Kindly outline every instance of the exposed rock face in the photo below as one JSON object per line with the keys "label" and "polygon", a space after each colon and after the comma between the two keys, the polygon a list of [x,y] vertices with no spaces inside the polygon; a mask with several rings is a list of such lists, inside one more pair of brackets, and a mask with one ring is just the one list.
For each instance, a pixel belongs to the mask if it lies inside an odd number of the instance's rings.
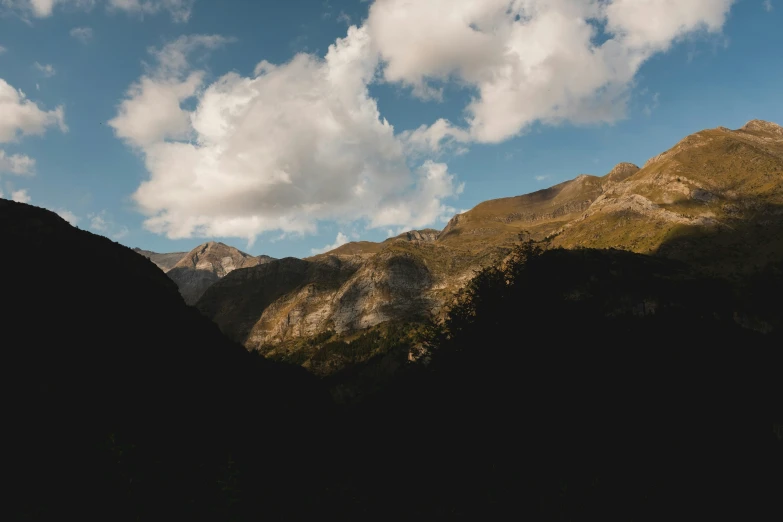
{"label": "exposed rock face", "polygon": [[223,277],[237,269],[251,267],[269,262],[272,258],[268,256],[251,256],[234,248],[218,242],[208,242],[197,247],[183,257],[167,274],[177,285],[187,304],[195,304],[198,300],[209,287]]}
{"label": "exposed rock face", "polygon": [[[282,260],[230,274],[212,286],[196,306],[216,321],[227,334],[251,348],[332,330],[342,333],[370,327],[389,320],[409,320],[435,313],[481,268],[505,258],[523,230],[534,240],[552,236],[555,246],[613,248],[685,259],[717,271],[735,270],[751,257],[765,263],[783,254],[783,152],[783,129],[775,124],[754,120],[738,130],[712,129],[689,136],[669,150],[649,160],[642,169],[632,163],[620,163],[603,177],[585,175],[530,194],[487,201],[464,213],[454,216],[443,230],[410,231],[380,243],[364,242],[349,243],[327,253],[303,260]],[[709,239],[714,231],[742,231],[752,222],[753,233],[723,234],[720,242]],[[721,250],[717,255],[715,249],[736,249],[734,257]],[[716,266],[716,259],[725,260],[726,267]]]}

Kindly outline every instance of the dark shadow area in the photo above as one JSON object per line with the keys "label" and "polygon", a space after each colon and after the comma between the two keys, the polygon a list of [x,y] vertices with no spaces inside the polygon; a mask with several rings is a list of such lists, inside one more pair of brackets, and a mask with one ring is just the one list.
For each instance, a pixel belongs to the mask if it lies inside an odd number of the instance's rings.
{"label": "dark shadow area", "polygon": [[780,383],[781,333],[764,335],[738,326],[734,318],[742,305],[729,281],[710,278],[680,262],[619,251],[577,250],[545,250],[530,241],[517,249],[517,258],[504,269],[485,269],[472,281],[442,326],[433,326],[430,336],[431,364],[414,368],[381,394],[363,404],[352,429],[368,436],[358,443],[371,458],[356,463],[355,476],[364,477],[361,495],[371,506],[388,505],[388,519],[464,520],[642,520],[732,518],[762,519],[776,508],[783,485],[783,444],[773,428],[783,420]]}
{"label": "dark shadow area", "polygon": [[0,227],[3,313],[2,330],[4,438],[2,466],[5,520],[248,520],[263,512],[269,520],[309,511],[308,503],[329,480],[319,474],[331,467],[322,463],[323,452],[311,451],[314,439],[329,440],[325,424],[331,402],[316,380],[301,368],[274,363],[255,356],[223,337],[216,326],[184,303],[174,283],[149,260],[105,238],[77,230],[49,211],[0,199]]}
{"label": "dark shadow area", "polygon": [[175,267],[167,272],[168,277],[174,281],[187,304],[193,305],[199,300],[206,290],[220,279],[217,274],[211,271],[186,267]]}
{"label": "dark shadow area", "polygon": [[[720,279],[680,261],[616,251],[546,249],[546,244],[522,241],[508,264],[479,272],[446,315],[445,324],[428,324],[424,338],[428,364],[402,364],[393,381],[353,408],[336,409],[322,384],[302,369],[266,360],[225,339],[216,326],[183,302],[174,285],[153,263],[110,240],[74,229],[50,211],[0,200],[0,238],[4,247],[3,380],[8,441],[3,452],[3,475],[11,520],[167,520],[255,521],[260,520],[568,520],[637,521],[730,519],[765,520],[778,509],[783,483],[781,332],[771,327],[766,334],[740,326],[737,317],[754,317],[754,310],[776,310],[781,266],[771,264],[742,280]],[[319,348],[350,357],[373,350],[365,344],[389,342],[387,354],[402,355],[407,339],[401,333]],[[250,276],[303,278],[303,270],[281,264],[241,271]]]}

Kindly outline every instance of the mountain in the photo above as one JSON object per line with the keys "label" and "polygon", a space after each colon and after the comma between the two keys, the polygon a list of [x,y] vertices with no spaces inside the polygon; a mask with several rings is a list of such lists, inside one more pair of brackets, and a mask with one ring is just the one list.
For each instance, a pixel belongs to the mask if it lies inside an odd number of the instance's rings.
{"label": "mountain", "polygon": [[189,252],[157,253],[137,248],[132,249],[137,253],[149,259],[169,276],[176,284],[186,303],[191,305],[196,303],[206,290],[210,286],[233,270],[250,267],[266,263],[274,259],[267,255],[252,256],[219,242],[207,242],[195,248]]}
{"label": "mountain", "polygon": [[187,304],[195,304],[207,289],[213,284],[236,269],[253,267],[274,260],[266,255],[252,256],[219,242],[208,242],[200,245],[181,257],[177,263],[167,271],[167,275],[176,283]]}
{"label": "mountain", "polygon": [[[249,499],[242,509],[258,504],[270,515],[279,507],[286,514],[305,492],[321,486],[319,454],[301,455],[311,435],[318,432],[331,402],[316,380],[301,368],[275,363],[256,356],[223,336],[215,325],[183,302],[175,284],[147,258],[106,238],[73,227],[51,211],[0,199],[0,240],[7,252],[24,253],[24,263],[15,255],[0,256],[0,269],[13,276],[3,281],[3,406],[6,443],[2,470],[7,486],[3,509],[9,520],[61,520],[74,517],[84,520],[233,520],[231,477],[239,473],[257,500]],[[62,254],[53,265],[51,252]]]}
{"label": "mountain", "polygon": [[149,259],[162,270],[166,272],[175,266],[188,252],[163,253],[163,254],[145,250],[138,248],[133,248],[134,251]]}
{"label": "mountain", "polygon": [[223,332],[250,349],[260,349],[268,355],[289,357],[295,340],[331,332],[341,336],[388,321],[416,322],[439,312],[480,268],[497,264],[508,255],[521,232],[534,239],[551,238],[553,246],[611,248],[649,253],[693,262],[708,271],[729,276],[783,259],[783,238],[780,206],[783,201],[783,129],[774,123],[753,120],[739,130],[709,129],[689,136],[669,150],[649,160],[643,167],[621,162],[604,176],[581,175],[552,187],[529,194],[486,201],[468,211],[453,217],[442,231],[429,230],[409,232],[382,242],[352,242],[326,253],[301,260],[279,260],[230,274],[210,287],[195,305],[218,324]]}
{"label": "mountain", "polygon": [[[739,303],[728,281],[705,276],[684,262],[618,250],[542,248],[540,244],[522,244],[502,267],[484,269],[469,284],[427,341],[432,358],[427,365],[409,365],[385,390],[362,403],[352,430],[374,435],[351,440],[363,455],[382,447],[384,466],[369,456],[359,471],[366,492],[383,491],[400,500],[389,506],[391,519],[411,519],[410,513],[435,498],[431,512],[419,520],[507,520],[511,511],[528,520],[661,520],[675,512],[684,519],[728,518],[765,518],[764,512],[777,506],[783,485],[783,394],[780,387],[781,331],[764,335],[741,327],[732,319]],[[756,301],[756,307],[774,305],[780,295]]]}
{"label": "mountain", "polygon": [[621,248],[642,253],[653,253],[694,263],[709,271],[725,275],[748,272],[780,259],[783,252],[783,236],[780,232],[783,224],[783,127],[755,119],[736,131],[721,127],[699,132],[684,139],[668,151],[649,160],[641,170],[621,182],[609,186],[578,219],[574,219],[559,230],[554,244],[567,247]]}

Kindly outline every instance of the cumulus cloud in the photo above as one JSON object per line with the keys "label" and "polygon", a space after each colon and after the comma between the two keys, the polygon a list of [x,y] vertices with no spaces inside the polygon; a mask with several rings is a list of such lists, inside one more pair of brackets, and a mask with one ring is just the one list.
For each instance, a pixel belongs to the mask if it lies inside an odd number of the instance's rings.
{"label": "cumulus cloud", "polygon": [[64,121],[64,111],[61,105],[50,111],[43,110],[35,103],[28,99],[22,91],[14,88],[4,80],[0,78],[0,143],[15,141],[21,136],[28,135],[41,135],[50,127],[57,126],[63,132],[68,131]]}
{"label": "cumulus cloud", "polygon": [[[324,58],[299,53],[290,62],[276,65],[262,60],[249,78],[232,72],[205,86],[205,72],[187,67],[187,58],[193,46],[176,42],[154,53],[159,64],[129,90],[116,118],[110,122],[118,136],[143,153],[150,176],[133,195],[141,210],[149,216],[144,225],[150,230],[174,238],[197,236],[230,236],[247,238],[251,243],[259,233],[276,230],[286,233],[314,233],[319,221],[364,222],[373,227],[393,225],[415,227],[438,220],[450,208],[442,201],[462,190],[444,164],[428,163],[413,172],[406,163],[405,147],[390,124],[380,116],[376,102],[369,96],[368,85],[375,77],[378,61],[366,29],[351,27],[346,36],[332,44]],[[182,107],[186,100],[195,102],[192,112]],[[204,43],[204,37],[189,37],[188,42]]]}
{"label": "cumulus cloud", "polygon": [[16,202],[21,203],[28,203],[32,200],[28,194],[27,189],[22,189],[11,192],[11,199]]}
{"label": "cumulus cloud", "polygon": [[69,223],[74,226],[79,222],[80,218],[76,216],[73,212],[63,209],[55,211],[58,215]]}
{"label": "cumulus cloud", "polygon": [[198,49],[213,49],[225,43],[227,39],[217,36],[198,35],[200,36],[183,36],[159,50],[149,49],[157,63],[157,67],[148,71],[140,80],[131,86],[119,108],[118,115],[109,122],[118,136],[134,147],[143,148],[168,139],[186,139],[194,133],[190,122],[191,114],[181,108],[182,102],[194,96],[203,83],[204,71],[188,72],[187,55]]}
{"label": "cumulus cloud", "polygon": [[643,63],[656,53],[665,51],[676,41],[698,31],[719,32],[734,0],[480,0],[430,0],[426,2],[411,2],[407,0],[377,0],[371,7],[366,26],[384,63],[384,80],[414,87],[413,93],[426,91],[433,82],[454,80],[475,91],[476,96],[466,109],[467,131],[474,142],[497,143],[517,135],[537,120],[551,124],[568,121],[580,124],[613,121],[623,116],[634,77]]}
{"label": "cumulus cloud", "polygon": [[30,175],[34,174],[35,168],[35,160],[28,156],[21,154],[16,154],[10,155],[6,154],[4,150],[0,149],[0,173],[8,173],[18,175]]}
{"label": "cumulus cloud", "polygon": [[[105,0],[106,8],[110,11],[120,11],[137,15],[151,15],[167,11],[175,22],[186,22],[190,17],[195,0]],[[89,11],[102,0],[1,0],[0,8],[9,9],[23,15],[28,15],[38,18],[45,18],[52,15],[57,5],[78,10]]]}
{"label": "cumulus cloud", "polygon": [[349,237],[342,232],[338,232],[334,243],[325,246],[321,248],[315,248],[311,249],[311,254],[315,255],[333,250],[349,242]]}
{"label": "cumulus cloud", "polygon": [[43,76],[48,78],[54,76],[56,72],[55,68],[50,64],[42,64],[36,61],[34,64],[34,66]]}
{"label": "cumulus cloud", "polygon": [[78,40],[84,44],[88,43],[92,39],[93,35],[93,30],[89,27],[74,27],[70,32],[70,36]]}
{"label": "cumulus cloud", "polygon": [[441,118],[433,124],[429,126],[423,125],[412,131],[405,131],[400,134],[400,137],[406,145],[410,154],[424,153],[437,154],[441,152],[445,149],[454,149],[459,143],[465,143],[470,141],[470,134],[466,130],[456,127],[450,122]]}
{"label": "cumulus cloud", "polygon": [[127,227],[117,224],[105,210],[99,211],[101,212],[88,214],[89,226],[90,229],[103,235],[115,239],[120,239],[126,236],[129,232]]}
{"label": "cumulus cloud", "polygon": [[763,4],[762,4],[765,11],[768,12],[772,12],[774,8],[771,0],[764,0]]}

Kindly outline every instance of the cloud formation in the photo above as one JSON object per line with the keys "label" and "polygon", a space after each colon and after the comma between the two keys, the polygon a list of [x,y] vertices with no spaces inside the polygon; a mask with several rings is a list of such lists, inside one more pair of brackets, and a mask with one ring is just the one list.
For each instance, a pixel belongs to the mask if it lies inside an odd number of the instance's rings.
{"label": "cloud formation", "polygon": [[[645,62],[685,38],[703,32],[720,32],[735,0],[429,0],[375,0],[363,27],[349,27],[346,37],[338,39],[323,58],[301,52],[284,65],[261,61],[248,77],[232,72],[208,83],[206,71],[191,64],[195,50],[211,50],[227,42],[218,36],[185,36],[152,53],[155,62],[128,91],[111,123],[116,135],[144,157],[149,177],[132,196],[146,217],[146,228],[172,238],[199,236],[234,236],[252,240],[262,232],[313,233],[320,221],[361,222],[372,228],[388,227],[415,228],[446,220],[455,210],[444,202],[463,190],[445,164],[434,161],[445,151],[462,154],[470,143],[498,143],[518,135],[535,123],[605,124],[623,118],[636,75]],[[367,87],[378,80],[409,87],[416,96],[438,99],[446,82],[453,82],[475,95],[465,109],[465,121],[456,123],[443,119],[399,134],[381,115]]]}
{"label": "cloud formation", "polygon": [[63,132],[68,131],[64,121],[64,111],[62,105],[50,111],[43,110],[35,103],[28,99],[22,91],[14,88],[0,77],[0,143],[15,142],[20,136],[31,135],[41,135],[50,127],[57,127]]}
{"label": "cloud formation", "polygon": [[[105,0],[106,8],[110,11],[120,11],[137,15],[152,15],[164,11],[168,12],[174,22],[187,22],[190,17],[195,0]],[[37,18],[45,18],[53,15],[56,6],[74,9],[88,11],[95,7],[102,0],[0,0],[0,8],[9,9],[24,16],[31,16]]]}
{"label": "cloud formation", "polygon": [[88,43],[93,37],[93,32],[92,28],[88,27],[74,27],[70,32],[70,36],[78,40],[84,44]]}
{"label": "cloud formation", "polygon": [[[88,214],[89,225],[90,229],[103,235],[118,240],[128,235],[129,231],[127,227],[119,225],[113,221],[113,220],[106,210],[99,211],[101,212]],[[70,220],[61,214],[62,217],[70,222]]]}
{"label": "cloud formation", "polygon": [[24,176],[34,174],[35,168],[35,160],[28,156],[21,154],[14,154],[10,155],[6,154],[4,150],[0,149],[0,173],[7,173]]}
{"label": "cloud formation", "polygon": [[31,199],[28,194],[27,189],[22,189],[11,192],[11,199],[16,202],[21,203],[30,203]]}
{"label": "cloud formation", "polygon": [[[536,121],[552,124],[568,121],[576,124],[610,122],[623,116],[632,83],[642,64],[655,54],[666,50],[676,41],[698,31],[719,32],[735,0],[480,0],[430,0],[426,2],[411,2],[407,0],[377,0],[370,9],[366,27],[384,63],[383,74],[384,80],[413,87],[413,94],[432,91],[435,82],[456,81],[475,92],[476,96],[466,109],[467,132],[473,142],[498,143],[517,135]],[[464,139],[463,135],[442,122],[436,122],[440,130],[420,129],[419,134],[443,135],[444,129],[452,139]]]}
{"label": "cloud formation", "polygon": [[76,216],[73,212],[63,209],[55,211],[58,215],[69,223],[74,226],[79,222],[80,218]]}
{"label": "cloud formation", "polygon": [[37,69],[43,76],[47,78],[52,77],[56,74],[55,68],[50,64],[42,64],[36,61],[34,64],[35,69]]}
{"label": "cloud formation", "polygon": [[[205,86],[205,71],[189,69],[187,57],[197,47],[213,47],[217,37],[197,36],[181,39],[153,53],[159,66],[147,72],[128,92],[111,124],[117,135],[143,154],[151,178],[140,186],[133,198],[149,217],[144,224],[149,230],[175,238],[198,236],[229,236],[246,238],[251,242],[262,232],[277,230],[287,233],[314,233],[319,221],[364,222],[371,227],[401,226],[415,227],[434,222],[453,211],[442,201],[461,190],[444,164],[427,163],[411,172],[403,146],[390,124],[380,116],[376,102],[368,94],[368,85],[374,78],[378,63],[367,30],[351,27],[346,37],[335,41],[323,59],[307,54],[297,54],[290,62],[277,66],[263,60],[249,78],[232,72]],[[195,104],[195,110],[186,110],[182,105],[187,99]]]}
{"label": "cloud formation", "polygon": [[311,254],[315,255],[333,250],[349,242],[349,237],[342,232],[338,232],[334,243],[325,246],[321,248],[315,248],[311,249]]}

